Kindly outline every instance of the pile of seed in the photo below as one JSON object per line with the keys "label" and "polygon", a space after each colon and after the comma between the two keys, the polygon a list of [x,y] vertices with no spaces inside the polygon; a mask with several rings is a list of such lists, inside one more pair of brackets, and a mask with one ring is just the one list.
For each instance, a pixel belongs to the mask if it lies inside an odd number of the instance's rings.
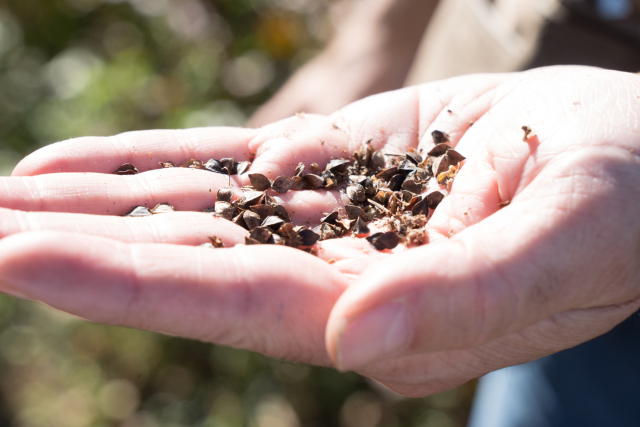
{"label": "pile of seed", "polygon": [[[217,200],[214,206],[204,211],[228,220],[250,232],[244,244],[276,244],[294,247],[313,252],[312,246],[318,241],[335,238],[349,234],[366,238],[376,250],[394,249],[401,242],[412,245],[425,244],[424,232],[430,210],[434,210],[445,196],[441,191],[434,191],[425,196],[419,195],[427,186],[428,181],[435,178],[439,184],[450,185],[465,158],[449,145],[449,135],[440,131],[433,131],[432,136],[436,146],[425,155],[412,149],[405,154],[384,154],[371,148],[368,142],[348,159],[335,159],[330,161],[322,172],[316,163],[310,165],[311,173],[305,173],[305,164],[299,163],[293,177],[281,176],[272,181],[260,173],[248,173],[251,187],[244,187],[242,197],[233,201],[234,190],[230,187],[221,188],[217,193]],[[346,194],[350,202],[345,207],[345,216],[338,211],[324,214],[320,226],[313,229],[293,225],[285,208],[267,193],[269,189],[279,193],[319,189],[338,189]],[[237,162],[232,158],[218,160],[212,159],[205,163],[192,159],[181,164],[180,167],[195,168],[230,175],[246,173],[251,162]],[[173,207],[165,203],[150,210],[142,206],[135,207],[127,216],[144,216],[171,211]],[[384,220],[379,224],[388,231],[371,234],[367,223],[375,220]],[[114,173],[125,175],[139,173],[133,165],[125,164]],[[212,236],[206,246],[217,248],[225,246],[219,238]],[[172,162],[160,163],[162,167],[176,167]]]}

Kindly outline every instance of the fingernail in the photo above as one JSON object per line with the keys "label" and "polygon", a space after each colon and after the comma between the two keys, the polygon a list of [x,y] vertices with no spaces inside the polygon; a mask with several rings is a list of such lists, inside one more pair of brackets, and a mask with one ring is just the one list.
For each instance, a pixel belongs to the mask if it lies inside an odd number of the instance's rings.
{"label": "fingernail", "polygon": [[350,319],[345,319],[342,325],[337,350],[338,368],[343,371],[356,369],[374,361],[392,356],[409,344],[411,333],[408,322],[405,304],[401,303],[392,303],[383,305]]}

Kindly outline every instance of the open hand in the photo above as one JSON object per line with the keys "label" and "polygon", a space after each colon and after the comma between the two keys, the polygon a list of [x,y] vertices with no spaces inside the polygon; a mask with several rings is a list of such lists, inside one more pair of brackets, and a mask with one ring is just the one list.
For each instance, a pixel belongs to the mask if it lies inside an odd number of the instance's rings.
{"label": "open hand", "polygon": [[[48,146],[26,158],[0,186],[0,286],[4,292],[41,301],[93,321],[154,330],[254,350],[276,357],[355,370],[407,395],[425,395],[448,389],[495,369],[532,360],[575,345],[606,332],[640,307],[640,223],[637,219],[640,202],[640,139],[639,134],[640,76],[583,67],[555,67],[514,74],[468,76],[387,93],[355,103],[329,117],[302,115],[257,130],[220,128],[129,133],[110,138],[82,138]],[[213,205],[218,188],[228,185],[228,177],[196,169],[157,169],[158,162],[231,157],[244,161],[256,154],[251,170],[272,177],[292,175],[298,162],[324,164],[332,158],[348,156],[370,139],[373,149],[401,153],[413,148],[431,149],[433,129],[448,132],[457,151],[467,158],[447,197],[439,205],[427,226],[428,244],[417,248],[378,252],[364,240],[350,237],[320,242],[317,258],[296,249],[266,245],[214,250],[190,246],[206,242],[209,235],[218,235],[229,246],[243,241],[246,231],[227,221],[198,211]],[[323,213],[342,208],[347,198],[337,191],[290,191],[280,197],[295,224],[317,223]],[[136,205],[153,206],[166,201],[180,211],[138,219],[120,217]],[[127,161],[145,173],[118,177],[111,173]],[[231,177],[235,188],[250,184],[247,176]],[[533,132],[525,143],[522,126],[529,126]]]}

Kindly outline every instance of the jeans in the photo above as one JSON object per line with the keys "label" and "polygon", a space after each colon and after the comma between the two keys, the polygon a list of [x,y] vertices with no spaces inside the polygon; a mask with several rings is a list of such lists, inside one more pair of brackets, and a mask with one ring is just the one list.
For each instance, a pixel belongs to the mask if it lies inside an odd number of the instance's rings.
{"label": "jeans", "polygon": [[613,427],[640,427],[640,310],[608,333],[573,348],[524,364],[506,368],[489,374],[481,379],[473,406],[468,427]]}

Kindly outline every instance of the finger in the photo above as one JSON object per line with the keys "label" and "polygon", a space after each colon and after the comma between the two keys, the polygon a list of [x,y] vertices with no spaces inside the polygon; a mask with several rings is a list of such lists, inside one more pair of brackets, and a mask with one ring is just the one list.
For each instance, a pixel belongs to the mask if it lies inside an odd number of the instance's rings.
{"label": "finger", "polygon": [[[207,171],[191,169],[171,168],[128,176],[96,174],[54,174],[29,177],[18,177],[0,178],[0,207],[16,210],[79,213],[103,215],[124,215],[134,207],[139,205],[151,208],[160,203],[168,203],[181,211],[199,211],[214,206],[217,190],[228,185],[228,177]],[[319,222],[323,212],[330,212],[343,206],[343,195],[337,191],[290,191],[285,194],[269,193],[285,206],[293,222],[305,225]],[[231,177],[236,190],[236,197],[240,196],[239,185],[240,177]]]}
{"label": "finger", "polygon": [[237,161],[250,160],[251,154],[247,144],[255,134],[255,130],[238,128],[217,127],[215,128],[200,128],[181,130],[158,130],[130,132],[110,137],[88,137],[72,139],[47,146],[28,156],[18,164],[13,172],[13,176],[30,176],[55,173],[82,172],[90,172],[110,174],[114,172],[124,163],[131,163],[141,172],[159,168],[159,162],[174,162],[177,166],[191,158],[206,161],[212,158],[219,159],[233,156]]}
{"label": "finger", "polygon": [[340,274],[326,263],[301,251],[283,247],[262,247],[240,246],[230,249],[211,249],[155,244],[130,244],[99,237],[56,232],[35,232],[14,235],[0,241],[0,274],[3,292],[41,301],[52,306],[96,322],[127,326],[198,339],[260,352],[271,356],[318,364],[328,364],[323,342],[324,329],[330,309],[346,285]]}
{"label": "finger", "polygon": [[198,245],[209,242],[209,236],[219,237],[228,248],[240,243],[244,243],[244,237],[249,234],[246,230],[222,218],[217,218],[210,214],[186,212],[180,212],[161,214],[139,218],[60,213],[42,212],[24,212],[0,208],[0,238],[27,231],[63,231],[107,237],[116,240],[126,242],[169,243],[187,245]]}
{"label": "finger", "polygon": [[578,345],[607,332],[636,312],[640,304],[640,300],[636,299],[626,303],[586,309],[570,310],[550,317],[517,332],[472,349],[423,353],[373,363],[359,372],[363,375],[372,377],[394,391],[406,396],[417,397],[430,395],[451,389],[495,370],[528,362]]}
{"label": "finger", "polygon": [[[364,273],[337,303],[328,324],[327,343],[331,355],[342,369],[354,369],[373,361],[399,355],[408,355],[421,352],[471,348],[517,331],[563,311],[625,302],[638,295],[640,267],[636,261],[640,255],[637,243],[640,239],[635,213],[625,194],[635,194],[637,161],[613,150],[607,172],[582,170],[574,167],[561,167],[540,175],[519,197],[519,201],[454,236],[448,243],[423,247],[391,257]],[[600,238],[602,232],[620,237],[611,248],[611,240]],[[617,213],[614,221],[602,207],[606,206]],[[602,159],[602,152],[596,150],[587,156],[596,155]],[[588,159],[579,159],[575,164],[589,164]],[[607,183],[603,176],[616,177]],[[620,192],[612,193],[609,188],[620,188]],[[600,182],[590,179],[594,175],[600,177]],[[567,267],[579,264],[584,268]]]}

